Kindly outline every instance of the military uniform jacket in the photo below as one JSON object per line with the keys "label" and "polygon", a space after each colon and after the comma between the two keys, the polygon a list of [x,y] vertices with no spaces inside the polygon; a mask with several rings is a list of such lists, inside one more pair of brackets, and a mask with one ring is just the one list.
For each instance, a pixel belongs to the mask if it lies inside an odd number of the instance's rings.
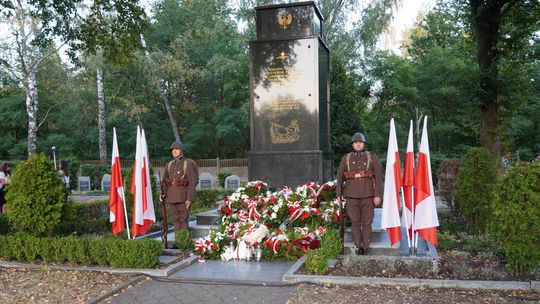
{"label": "military uniform jacket", "polygon": [[[193,160],[181,157],[181,158],[173,160],[167,163],[161,183],[165,194],[165,201],[168,203],[181,203],[187,201],[193,202],[195,200],[196,188],[198,181],[198,169],[196,164]],[[177,181],[183,179],[183,178],[188,180],[189,184],[185,186],[170,184],[171,181]],[[186,169],[187,172],[184,172],[184,162],[187,162]]]}
{"label": "military uniform jacket", "polygon": [[[338,171],[337,184],[337,197],[341,196],[355,198],[377,197],[382,197],[382,191],[381,187],[382,183],[382,174],[381,163],[375,154],[370,152],[352,152],[350,155],[349,163],[350,171],[359,172],[366,170],[371,170],[374,174],[373,178],[358,178],[346,180],[344,174],[344,173],[348,171],[347,160],[347,154],[342,157]],[[371,158],[370,163],[368,160],[368,153],[370,154]]]}

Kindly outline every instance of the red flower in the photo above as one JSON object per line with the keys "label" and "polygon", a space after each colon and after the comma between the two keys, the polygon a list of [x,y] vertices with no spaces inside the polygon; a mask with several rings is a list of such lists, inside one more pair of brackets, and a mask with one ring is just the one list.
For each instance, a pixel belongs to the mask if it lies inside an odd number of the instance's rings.
{"label": "red flower", "polygon": [[319,248],[321,244],[320,240],[317,239],[313,239],[309,244],[309,248],[313,250]]}

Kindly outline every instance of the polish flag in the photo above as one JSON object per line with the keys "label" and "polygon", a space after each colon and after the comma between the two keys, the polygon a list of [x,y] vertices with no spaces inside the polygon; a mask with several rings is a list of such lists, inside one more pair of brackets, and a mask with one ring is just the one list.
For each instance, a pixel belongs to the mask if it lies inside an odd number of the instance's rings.
{"label": "polish flag", "polygon": [[413,123],[411,119],[408,138],[407,147],[404,163],[403,182],[403,194],[404,198],[403,219],[403,224],[408,230],[408,236],[411,241],[413,237],[412,231],[413,209],[413,197],[414,175],[414,159],[413,136]]}
{"label": "polish flag", "polygon": [[390,238],[391,245],[393,245],[401,240],[401,225],[399,213],[400,203],[400,197],[399,192],[401,185],[401,176],[399,156],[396,134],[394,123],[394,119],[392,117],[390,124],[390,129],[386,164],[386,168],[383,200],[381,228],[386,230]]}
{"label": "polish flag", "polygon": [[[111,180],[109,198],[110,221],[112,224],[112,231],[115,236],[126,228],[124,218],[126,214],[124,196],[124,190],[121,171],[121,167],[119,155],[115,128],[113,128],[113,145],[111,169]],[[129,230],[128,232],[128,239],[129,237]]]}
{"label": "polish flag", "polygon": [[137,127],[137,138],[136,153],[131,190],[133,197],[134,208],[133,209],[133,236],[142,235],[146,234],[149,227],[156,221],[154,211],[149,169],[149,164],[147,147],[144,130]]}
{"label": "polish flag", "polygon": [[423,129],[419,154],[414,184],[414,196],[415,210],[413,226],[414,231],[418,233],[423,239],[437,246],[437,227],[439,225],[436,207],[435,196],[432,179],[429,146],[427,130],[427,115],[424,119]]}

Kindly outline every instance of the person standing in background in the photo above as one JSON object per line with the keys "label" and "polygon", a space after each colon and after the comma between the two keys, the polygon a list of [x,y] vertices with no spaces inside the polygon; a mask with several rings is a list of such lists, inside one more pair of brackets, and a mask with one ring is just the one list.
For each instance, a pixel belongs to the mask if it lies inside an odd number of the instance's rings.
{"label": "person standing in background", "polygon": [[7,212],[7,203],[6,198],[7,186],[9,185],[10,181],[9,176],[10,178],[12,167],[10,163],[3,162],[0,166],[0,210],[2,215],[5,216]]}

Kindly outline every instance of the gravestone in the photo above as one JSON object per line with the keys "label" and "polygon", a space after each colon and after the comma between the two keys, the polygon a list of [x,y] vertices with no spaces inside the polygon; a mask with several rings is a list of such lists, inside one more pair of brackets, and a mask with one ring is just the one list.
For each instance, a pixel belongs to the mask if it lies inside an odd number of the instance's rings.
{"label": "gravestone", "polygon": [[240,178],[236,175],[231,175],[225,178],[225,189],[237,189],[239,186],[240,188]]}
{"label": "gravestone", "polygon": [[213,187],[213,179],[212,175],[206,172],[204,172],[200,174],[199,179],[199,183],[198,185],[199,189],[212,189]]}
{"label": "gravestone", "polygon": [[111,175],[109,174],[104,174],[101,180],[101,191],[110,191],[111,179]]}
{"label": "gravestone", "polygon": [[310,181],[325,182],[332,179],[332,160],[330,141],[329,94],[329,50],[324,41],[323,28],[323,17],[314,2],[304,2],[256,7],[256,16],[257,40],[250,42],[250,116],[251,148],[249,154],[249,179],[266,181],[274,188],[285,186],[294,187]]}
{"label": "gravestone", "polygon": [[90,181],[90,177],[88,176],[79,176],[78,179],[78,191],[89,191],[91,190]]}

